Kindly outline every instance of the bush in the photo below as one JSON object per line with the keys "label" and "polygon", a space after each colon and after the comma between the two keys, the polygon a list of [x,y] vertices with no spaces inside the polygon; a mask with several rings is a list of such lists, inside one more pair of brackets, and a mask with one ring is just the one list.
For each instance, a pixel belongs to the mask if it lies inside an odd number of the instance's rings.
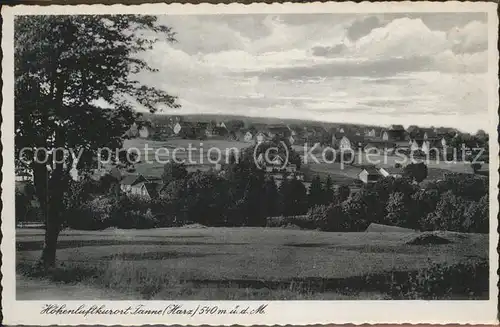
{"label": "bush", "polygon": [[422,229],[427,230],[443,230],[459,232],[463,230],[462,227],[464,220],[466,211],[469,205],[469,203],[462,198],[457,196],[450,191],[448,191],[441,196],[441,198],[437,204],[435,211],[429,214],[421,221]]}
{"label": "bush", "polygon": [[308,212],[306,216],[307,216],[308,223],[312,224],[315,228],[325,231],[329,229],[329,207],[325,205],[316,205],[312,207],[311,207]]}
{"label": "bush", "polygon": [[450,191],[454,194],[458,196],[462,197],[468,200],[478,201],[484,196],[488,194],[489,187],[489,183],[488,179],[481,176],[471,174],[451,173],[447,173],[443,182],[439,183],[439,187],[442,192]]}
{"label": "bush", "polygon": [[303,215],[299,216],[288,216],[268,217],[266,220],[266,227],[287,227],[293,225],[297,226],[303,229],[316,229],[318,228],[315,221],[310,219],[307,215]]}
{"label": "bush", "polygon": [[111,222],[111,215],[113,208],[113,202],[110,198],[104,197],[98,197],[84,203],[77,208],[73,210],[67,221],[67,226],[74,229],[89,230],[97,230],[109,227]]}
{"label": "bush", "polygon": [[451,266],[441,265],[433,265],[430,269],[421,270],[414,274],[411,274],[408,283],[401,288],[398,293],[410,297],[424,299],[430,299],[451,297],[459,295],[465,298],[482,298],[488,291],[489,269],[487,261],[469,262],[456,264]]}
{"label": "bush", "polygon": [[158,225],[158,221],[151,211],[151,202],[144,198],[137,196],[123,196],[113,204],[110,216],[111,216],[109,226],[126,229],[130,229],[134,228],[139,229],[144,229],[156,227]]}
{"label": "bush", "polygon": [[487,195],[485,195],[477,202],[472,202],[466,211],[465,214],[464,220],[462,225],[463,231],[474,233],[489,233],[489,200]]}
{"label": "bush", "polygon": [[422,162],[418,163],[411,163],[409,164],[405,167],[403,172],[404,176],[405,176],[418,183],[422,182],[426,177],[427,179],[428,171],[427,166]]}

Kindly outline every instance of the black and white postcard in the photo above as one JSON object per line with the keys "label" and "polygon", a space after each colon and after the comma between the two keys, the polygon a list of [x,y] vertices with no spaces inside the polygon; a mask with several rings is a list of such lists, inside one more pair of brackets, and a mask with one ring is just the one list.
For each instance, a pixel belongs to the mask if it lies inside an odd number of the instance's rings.
{"label": "black and white postcard", "polygon": [[495,3],[364,2],[352,3],[189,5],[182,4],[41,6],[3,7],[2,202],[2,307],[6,325],[147,325],[299,325],[337,323],[497,323],[498,215],[498,21]]}

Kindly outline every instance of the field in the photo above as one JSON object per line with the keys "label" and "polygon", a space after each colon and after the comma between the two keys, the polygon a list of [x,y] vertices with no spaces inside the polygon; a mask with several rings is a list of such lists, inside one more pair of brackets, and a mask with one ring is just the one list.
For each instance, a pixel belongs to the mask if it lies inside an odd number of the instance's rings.
{"label": "field", "polygon": [[[186,164],[197,163],[188,165],[189,171],[210,169],[211,165],[209,158],[217,159],[217,150],[211,156],[208,152],[210,148],[220,149],[220,161],[225,162],[228,151],[233,148],[242,149],[251,145],[250,143],[215,139],[200,140],[178,139],[173,139],[166,141],[157,141],[137,138],[124,141],[124,148],[128,149],[135,148],[141,152],[141,162],[134,165],[137,173],[152,176],[162,176],[164,162],[172,159],[173,151],[176,147],[181,149],[175,155],[177,160],[185,160]],[[319,163],[314,162],[310,157],[307,163],[302,165],[303,171],[309,179],[318,174],[324,180],[329,174],[335,184],[353,185],[360,171],[359,167],[337,163],[326,163],[322,161],[321,154],[316,153]],[[442,161],[427,163],[428,169],[428,180],[442,179],[445,172],[473,173],[470,165],[462,162],[452,163],[447,163]],[[393,156],[382,156],[370,155],[370,161],[366,159],[366,154],[362,152],[362,156],[356,156],[354,164],[362,164],[377,163],[376,167],[393,167],[399,157]],[[304,152],[303,146],[292,146],[302,156]],[[189,157],[187,149],[190,145],[194,149]],[[145,152],[146,143],[150,150]],[[159,161],[154,157],[157,152]],[[147,162],[145,156],[148,151]]]}
{"label": "field", "polygon": [[[446,237],[453,243],[438,245],[406,245],[406,241],[414,237],[414,233],[332,233],[274,228],[169,228],[165,229],[143,230],[63,231],[59,239],[58,260],[62,266],[50,277],[52,282],[80,285],[106,291],[104,296],[115,297],[119,294],[148,299],[341,299],[349,298],[378,299],[388,297],[381,290],[366,288],[361,279],[353,284],[352,280],[363,276],[393,272],[409,272],[430,267],[433,263],[450,265],[469,260],[484,260],[488,258],[488,235],[447,233]],[[18,274],[26,274],[39,256],[43,243],[43,230],[33,229],[18,229],[16,238]],[[26,283],[18,283],[18,297],[26,293]],[[344,292],[345,285],[354,286],[348,293]]]}
{"label": "field", "polygon": [[[315,175],[319,175],[322,179],[326,179],[329,174],[335,184],[340,184],[351,185],[358,177],[360,170],[359,166],[364,165],[373,165],[384,168],[393,168],[397,162],[401,163],[401,158],[394,155],[382,155],[370,154],[369,158],[365,152],[357,153],[352,161],[352,166],[349,161],[342,164],[337,162],[333,163],[326,162],[322,157],[321,148],[317,148],[312,155],[318,160],[318,164],[309,154],[307,158],[307,163],[302,165],[306,173],[311,176]],[[434,160],[430,159],[426,164],[428,168],[428,173],[427,180],[434,180],[443,179],[445,173],[452,172],[473,174],[471,164],[462,162],[446,162],[442,160]],[[304,155],[304,150],[302,146],[293,146],[294,150],[298,152],[300,155]],[[403,163],[403,166],[407,164],[410,158],[407,163]]]}
{"label": "field", "polygon": [[[125,141],[123,147],[126,149],[138,149],[141,155],[140,162],[134,165],[137,173],[152,176],[161,176],[164,164],[168,161],[174,159],[173,149],[178,149],[175,155],[175,160],[180,161],[184,161],[188,167],[188,171],[201,170],[209,169],[213,164],[210,163],[210,159],[216,159],[217,153],[220,153],[220,161],[225,162],[227,153],[233,148],[240,149],[251,145],[248,143],[234,141],[211,139],[203,140],[174,139],[166,141],[158,141],[138,138]],[[212,154],[208,153],[211,148],[219,149],[221,151],[213,150]],[[193,149],[190,155],[188,149],[191,145]],[[151,150],[145,150],[146,145]]]}

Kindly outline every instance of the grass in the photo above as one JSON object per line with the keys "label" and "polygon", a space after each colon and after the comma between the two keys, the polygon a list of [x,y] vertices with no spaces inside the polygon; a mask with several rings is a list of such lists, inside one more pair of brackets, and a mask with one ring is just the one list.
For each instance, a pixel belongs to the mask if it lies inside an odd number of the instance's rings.
{"label": "grass", "polygon": [[[173,149],[180,148],[175,155],[176,161],[183,161],[187,164],[197,163],[188,167],[188,171],[206,170],[213,166],[210,162],[210,157],[207,152],[211,148],[216,148],[220,150],[221,157],[220,162],[225,163],[228,151],[233,148],[240,149],[250,146],[250,143],[215,139],[200,140],[182,139],[173,139],[165,141],[160,141],[136,138],[134,139],[125,140],[123,147],[127,149],[137,148],[141,153],[140,162],[134,165],[135,173],[151,176],[160,176],[163,172],[165,162],[173,159]],[[190,144],[193,149],[190,155],[188,149]],[[150,150],[146,151],[146,145]],[[158,160],[156,160],[155,154],[157,154]],[[163,150],[156,152],[159,149]]]}
{"label": "grass", "polygon": [[[170,228],[150,230],[65,231],[60,236],[58,255],[60,266],[45,277],[56,283],[76,283],[123,294],[134,294],[144,299],[312,299],[388,298],[386,292],[381,289],[372,289],[367,293],[366,276],[385,276],[396,272],[405,275],[430,268],[437,264],[452,265],[467,261],[480,262],[488,259],[488,235],[447,235],[453,242],[449,244],[426,246],[404,244],[414,234],[402,233],[327,233],[315,231],[290,230],[269,228],[216,228],[194,229]],[[39,256],[43,241],[43,230],[17,230],[17,272],[32,277],[40,277],[32,269],[33,264]]]}

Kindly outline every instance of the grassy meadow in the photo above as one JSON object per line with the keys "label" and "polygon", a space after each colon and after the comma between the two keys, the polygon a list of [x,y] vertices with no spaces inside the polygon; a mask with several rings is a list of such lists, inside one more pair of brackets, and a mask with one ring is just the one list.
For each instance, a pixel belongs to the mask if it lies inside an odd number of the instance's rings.
{"label": "grassy meadow", "polygon": [[[407,241],[415,237],[414,233],[334,233],[276,228],[169,228],[165,229],[144,230],[63,231],[59,240],[58,258],[60,266],[48,276],[43,277],[61,285],[79,285],[107,291],[103,294],[120,294],[147,299],[196,299],[219,300],[272,299],[383,299],[391,297],[375,283],[369,283],[366,276],[394,279],[395,273],[406,278],[407,273],[429,268],[436,264],[451,265],[467,261],[480,262],[488,259],[488,235],[447,233],[445,237],[453,242],[448,244],[420,245],[406,245]],[[17,274],[34,277],[31,270],[43,247],[43,230],[31,229],[18,229],[16,238]],[[23,287],[18,287],[18,295],[23,293]]]}
{"label": "grassy meadow", "polygon": [[[138,149],[141,154],[140,162],[134,164],[135,173],[151,176],[159,176],[163,173],[164,165],[168,160],[172,161],[174,149],[179,148],[175,154],[175,159],[186,163],[188,171],[205,170],[210,168],[210,156],[208,152],[209,148],[216,148],[220,150],[221,158],[222,163],[226,161],[226,154],[234,148],[241,149],[249,146],[249,143],[225,140],[213,139],[203,140],[177,139],[173,139],[166,141],[160,141],[136,138],[134,139],[125,140],[123,148],[128,149]],[[188,149],[190,145],[193,149],[190,156]],[[146,151],[146,145],[150,150]],[[197,164],[190,164],[191,161]],[[214,155],[218,152],[214,150]],[[146,152],[148,157],[145,157]],[[155,159],[155,152],[157,156]]]}

